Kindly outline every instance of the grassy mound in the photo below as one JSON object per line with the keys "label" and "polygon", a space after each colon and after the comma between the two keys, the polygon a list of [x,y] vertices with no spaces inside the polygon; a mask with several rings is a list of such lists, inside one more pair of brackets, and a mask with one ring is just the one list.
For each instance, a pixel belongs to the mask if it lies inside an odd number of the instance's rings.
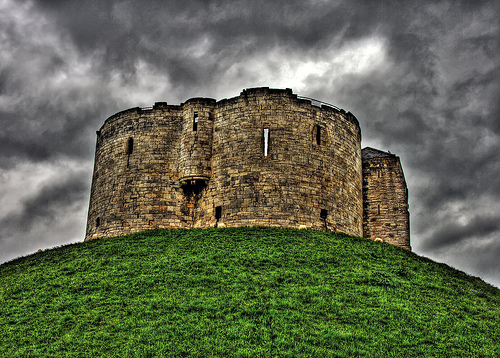
{"label": "grassy mound", "polygon": [[413,357],[500,357],[500,291],[479,279],[393,246],[340,234],[303,230],[260,228],[230,228],[201,230],[157,230],[131,235],[65,246],[8,262],[0,266],[0,325],[1,329],[0,357],[177,357],[186,356],[209,357]]}

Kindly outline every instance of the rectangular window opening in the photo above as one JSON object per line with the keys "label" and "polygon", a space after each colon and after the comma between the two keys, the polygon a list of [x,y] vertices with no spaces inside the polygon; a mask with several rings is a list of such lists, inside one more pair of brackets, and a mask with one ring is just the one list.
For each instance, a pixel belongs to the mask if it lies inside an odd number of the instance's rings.
{"label": "rectangular window opening", "polygon": [[215,209],[215,217],[218,222],[221,219],[222,215],[222,208],[221,206],[217,206]]}
{"label": "rectangular window opening", "polygon": [[198,112],[194,112],[193,125],[193,131],[197,131],[198,127],[198,120],[199,122]]}
{"label": "rectangular window opening", "polygon": [[317,125],[316,128],[316,143],[317,145],[321,145],[321,126]]}
{"label": "rectangular window opening", "polygon": [[269,148],[269,128],[264,128],[263,132],[264,138],[264,156],[268,156]]}
{"label": "rectangular window opening", "polygon": [[328,214],[328,210],[324,209],[321,209],[320,215],[321,219],[326,220]]}
{"label": "rectangular window opening", "polygon": [[129,138],[128,140],[127,149],[127,154],[130,155],[132,154],[133,150],[133,138]]}

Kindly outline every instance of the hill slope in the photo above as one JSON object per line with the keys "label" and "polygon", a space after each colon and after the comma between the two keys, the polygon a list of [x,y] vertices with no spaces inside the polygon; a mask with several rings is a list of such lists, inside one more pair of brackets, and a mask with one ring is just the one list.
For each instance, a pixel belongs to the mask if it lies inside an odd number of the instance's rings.
{"label": "hill slope", "polygon": [[0,266],[0,324],[2,328],[0,356],[145,357],[159,356],[310,357],[394,356],[408,357],[499,356],[500,291],[477,278],[393,246],[339,234],[302,230],[258,228],[199,230],[159,230],[66,246],[15,260]]}

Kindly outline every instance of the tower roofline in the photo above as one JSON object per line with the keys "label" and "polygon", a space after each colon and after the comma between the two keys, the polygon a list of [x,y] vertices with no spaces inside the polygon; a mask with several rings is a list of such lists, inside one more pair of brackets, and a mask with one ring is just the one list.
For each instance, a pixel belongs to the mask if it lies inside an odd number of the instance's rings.
{"label": "tower roofline", "polygon": [[394,158],[397,156],[389,151],[383,151],[370,147],[366,147],[362,149],[362,158],[364,159],[381,158],[385,158],[389,157]]}

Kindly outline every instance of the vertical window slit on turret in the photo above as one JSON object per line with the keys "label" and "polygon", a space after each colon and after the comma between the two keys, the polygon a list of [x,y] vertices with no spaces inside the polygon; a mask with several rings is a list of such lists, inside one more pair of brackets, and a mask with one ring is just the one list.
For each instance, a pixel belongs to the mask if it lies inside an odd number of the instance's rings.
{"label": "vertical window slit on turret", "polygon": [[215,209],[215,217],[217,222],[219,221],[222,216],[222,208],[221,206],[217,206]]}
{"label": "vertical window slit on turret", "polygon": [[101,222],[100,217],[97,217],[95,223],[96,228],[99,227]]}
{"label": "vertical window slit on turret", "polygon": [[267,156],[269,151],[269,128],[264,128],[263,132],[264,146],[264,156]]}
{"label": "vertical window slit on turret", "polygon": [[127,154],[127,162],[126,167],[129,168],[130,160],[130,155],[131,155],[133,151],[133,147],[134,143],[133,144],[133,139],[134,138],[130,137],[127,142],[126,152]]}
{"label": "vertical window slit on turret", "polygon": [[127,154],[130,155],[132,154],[133,150],[133,139],[131,136],[128,140],[127,149]]}
{"label": "vertical window slit on turret", "polygon": [[321,126],[317,125],[316,126],[316,143],[317,145],[321,145]]}
{"label": "vertical window slit on turret", "polygon": [[193,131],[197,131],[198,127],[198,120],[199,122],[198,112],[194,112],[193,121]]}

